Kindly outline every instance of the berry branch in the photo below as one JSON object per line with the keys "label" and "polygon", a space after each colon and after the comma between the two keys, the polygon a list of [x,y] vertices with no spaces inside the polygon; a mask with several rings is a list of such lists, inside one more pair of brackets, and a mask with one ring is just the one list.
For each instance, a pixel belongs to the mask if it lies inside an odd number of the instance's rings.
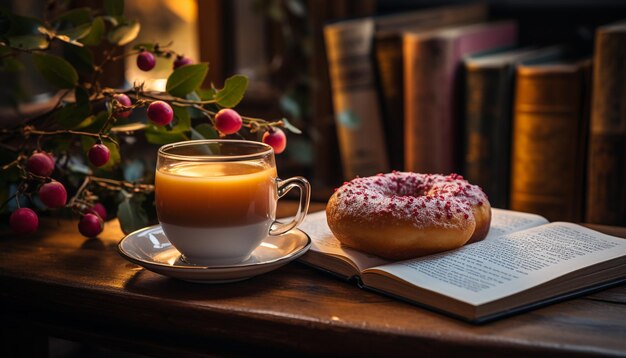
{"label": "berry branch", "polygon": [[[22,117],[20,123],[0,129],[0,167],[2,174],[0,190],[6,190],[0,213],[11,211],[9,224],[17,234],[29,234],[36,231],[39,221],[38,211],[65,208],[70,209],[80,216],[78,227],[81,234],[90,238],[101,233],[107,214],[102,202],[115,203],[123,231],[133,231],[132,225],[148,225],[148,216],[143,209],[150,206],[149,198],[155,187],[140,180],[127,180],[130,163],[118,141],[118,133],[125,133],[129,142],[134,135],[143,135],[149,143],[160,145],[192,138],[212,139],[221,137],[244,138],[243,133],[262,133],[261,140],[274,148],[277,155],[286,149],[285,129],[294,133],[300,133],[286,118],[270,121],[240,114],[234,109],[244,96],[248,83],[246,76],[235,75],[227,79],[221,88],[200,88],[208,73],[208,63],[198,63],[174,50],[171,43],[143,43],[132,45],[140,29],[140,23],[125,17],[121,6],[104,6],[104,10],[83,8],[63,12],[61,1],[49,0],[43,19],[36,19],[0,11],[0,23],[9,26],[0,33],[0,71],[20,71],[23,57],[30,57],[38,75],[59,91],[53,107],[49,111],[30,118]],[[101,79],[105,77],[107,65],[133,57],[139,70],[152,71],[159,60],[171,63],[172,71],[167,80],[165,92],[146,91],[142,82],[128,89],[102,87]],[[132,178],[151,178],[155,168],[141,166]],[[64,58],[49,51],[58,44],[63,47]],[[98,63],[93,62],[93,52],[105,48]],[[67,192],[74,193],[68,202]],[[19,103],[17,92],[14,101]]]}
{"label": "berry branch", "polygon": [[68,134],[84,136],[93,137],[100,139],[100,140],[105,139],[110,141],[119,147],[119,145],[117,141],[107,134],[97,133],[92,133],[73,130],[63,130],[45,131],[37,130],[31,126],[27,126],[22,129],[25,137],[27,137],[32,134],[34,135],[43,136],[57,135],[64,134]]}

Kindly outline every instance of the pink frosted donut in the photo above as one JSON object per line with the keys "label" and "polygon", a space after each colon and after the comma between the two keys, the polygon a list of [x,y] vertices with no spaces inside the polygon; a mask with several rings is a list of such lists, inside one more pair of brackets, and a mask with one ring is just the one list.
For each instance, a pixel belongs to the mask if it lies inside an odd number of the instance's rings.
{"label": "pink frosted donut", "polygon": [[337,189],[330,199],[326,208],[328,225],[338,240],[344,244],[362,251],[393,260],[402,260],[457,248],[465,244],[482,240],[487,235],[491,219],[490,205],[486,195],[478,186],[470,184],[459,175],[453,174],[446,176],[434,174],[395,172],[363,178],[356,178]]}

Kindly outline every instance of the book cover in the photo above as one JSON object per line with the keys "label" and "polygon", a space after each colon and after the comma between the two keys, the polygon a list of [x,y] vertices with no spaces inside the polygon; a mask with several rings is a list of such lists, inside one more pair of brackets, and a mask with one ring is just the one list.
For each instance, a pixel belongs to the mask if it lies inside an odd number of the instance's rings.
{"label": "book cover", "polygon": [[388,160],[384,135],[375,83],[374,71],[371,59],[372,41],[374,30],[374,20],[370,18],[347,21],[325,26],[324,33],[331,86],[334,111],[344,177],[366,176],[389,170]]}
{"label": "book cover", "polygon": [[522,61],[551,59],[557,57],[564,51],[560,46],[550,48],[536,49],[530,48],[483,53],[469,56],[464,60],[465,80],[465,130],[463,140],[463,173],[469,181],[481,187],[489,197],[490,202],[494,207],[507,208],[509,204],[509,192],[511,147],[512,101],[514,94],[514,77],[516,65]]}
{"label": "book cover", "polygon": [[590,133],[590,145],[588,157],[587,190],[587,205],[585,221],[596,223],[626,226],[626,63],[626,22],[619,23],[602,27],[597,30],[594,59],[593,88]]}
{"label": "book cover", "polygon": [[389,163],[391,158],[395,166],[398,162],[394,149],[388,152],[388,148],[397,148],[397,140],[395,136],[402,133],[391,133],[389,127],[384,123],[378,90],[374,60],[374,33],[378,31],[386,33],[397,32],[401,29],[414,27],[443,25],[448,22],[465,22],[460,18],[484,17],[487,11],[486,4],[469,4],[423,10],[400,14],[348,20],[329,24],[324,27],[324,34],[333,100],[333,106],[337,128],[343,173],[346,179],[389,171]]}
{"label": "book cover", "polygon": [[405,126],[405,169],[409,171],[429,173],[448,173],[459,171],[460,157],[460,141],[462,130],[462,122],[459,116],[459,71],[462,58],[473,53],[514,46],[516,41],[517,29],[516,23],[512,21],[499,22],[452,28],[423,33],[404,33],[403,38],[403,62],[405,77],[404,90]]}
{"label": "book cover", "polygon": [[459,25],[474,23],[486,20],[487,16],[487,5],[476,3],[422,10],[413,15],[409,21],[396,22],[395,28],[390,28],[390,25],[380,26],[375,33],[374,44],[376,71],[379,85],[383,120],[388,148],[389,162],[393,169],[400,170],[404,169],[404,109],[403,105],[404,79],[402,60],[402,31],[420,32],[448,26]]}
{"label": "book cover", "polygon": [[514,107],[510,207],[514,210],[534,212],[553,220],[583,221],[583,208],[586,148],[588,128],[589,80],[591,61],[584,60],[577,62],[558,62],[538,63],[518,66]]}

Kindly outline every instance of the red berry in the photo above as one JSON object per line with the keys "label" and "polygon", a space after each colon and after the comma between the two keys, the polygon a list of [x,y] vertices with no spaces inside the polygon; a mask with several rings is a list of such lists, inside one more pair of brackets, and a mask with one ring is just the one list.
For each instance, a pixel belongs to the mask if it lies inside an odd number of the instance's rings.
{"label": "red berry", "polygon": [[148,106],[147,113],[148,117],[151,121],[157,125],[165,125],[169,124],[172,120],[174,115],[173,111],[170,105],[163,101],[154,101]]}
{"label": "red berry", "polygon": [[216,128],[221,132],[225,134],[231,134],[235,133],[239,131],[242,125],[242,120],[240,115],[236,111],[227,108],[219,111],[215,116],[215,120]]}
{"label": "red berry", "polygon": [[271,146],[276,154],[280,154],[284,151],[286,147],[287,141],[285,134],[280,128],[274,128],[270,131],[265,132],[262,138],[263,143],[265,143]]}
{"label": "red berry", "polygon": [[87,209],[87,213],[90,213],[98,215],[102,220],[106,220],[107,216],[107,212],[105,207],[100,203],[96,203],[96,204],[91,207],[92,208]]}
{"label": "red berry", "polygon": [[144,71],[148,71],[152,70],[155,66],[156,64],[156,60],[154,56],[151,52],[145,51],[140,53],[137,57],[137,61],[136,61],[138,68]]}
{"label": "red berry", "polygon": [[99,167],[103,166],[109,161],[110,155],[110,151],[105,145],[101,144],[94,144],[90,149],[88,153],[89,160],[94,166]]}
{"label": "red berry", "polygon": [[182,56],[177,56],[177,57],[173,64],[173,68],[174,70],[180,67],[186,65],[191,64],[194,62],[190,58]]}
{"label": "red berry", "polygon": [[26,166],[27,170],[32,173],[39,176],[46,177],[50,176],[54,169],[54,160],[51,155],[41,152],[37,152],[32,155],[27,161]]}
{"label": "red berry", "polygon": [[[129,97],[125,94],[118,94],[113,97],[120,103],[118,104],[120,104],[126,107],[128,107],[132,105],[132,103]],[[132,110],[126,110],[128,111],[119,112],[115,113],[115,117],[118,118],[125,118],[129,117],[132,112]]]}
{"label": "red berry", "polygon": [[30,234],[34,233],[37,229],[39,223],[37,214],[31,209],[27,208],[19,208],[12,213],[10,217],[9,223],[11,228],[15,233],[20,234]]}
{"label": "red berry", "polygon": [[80,220],[78,226],[79,231],[83,236],[88,237],[95,237],[103,231],[103,221],[98,215],[90,213],[86,213],[88,214],[83,215]]}
{"label": "red berry", "polygon": [[44,204],[49,208],[60,208],[66,205],[67,197],[67,193],[65,187],[61,183],[56,181],[52,181],[41,186],[39,190],[39,197]]}

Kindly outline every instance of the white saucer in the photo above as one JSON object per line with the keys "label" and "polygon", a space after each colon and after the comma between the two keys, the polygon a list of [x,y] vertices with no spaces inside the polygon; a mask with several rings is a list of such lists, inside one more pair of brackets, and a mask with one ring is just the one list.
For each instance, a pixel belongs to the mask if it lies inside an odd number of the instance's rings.
{"label": "white saucer", "polygon": [[149,270],[167,276],[188,281],[204,283],[220,283],[240,281],[274,270],[303,255],[311,247],[311,240],[307,234],[297,229],[285,234],[277,236],[268,236],[247,260],[237,264],[222,266],[207,266],[195,265],[182,260],[180,252],[174,248],[163,232],[160,224],[138,230],[126,236],[119,242],[118,247],[120,254],[128,260]]}

